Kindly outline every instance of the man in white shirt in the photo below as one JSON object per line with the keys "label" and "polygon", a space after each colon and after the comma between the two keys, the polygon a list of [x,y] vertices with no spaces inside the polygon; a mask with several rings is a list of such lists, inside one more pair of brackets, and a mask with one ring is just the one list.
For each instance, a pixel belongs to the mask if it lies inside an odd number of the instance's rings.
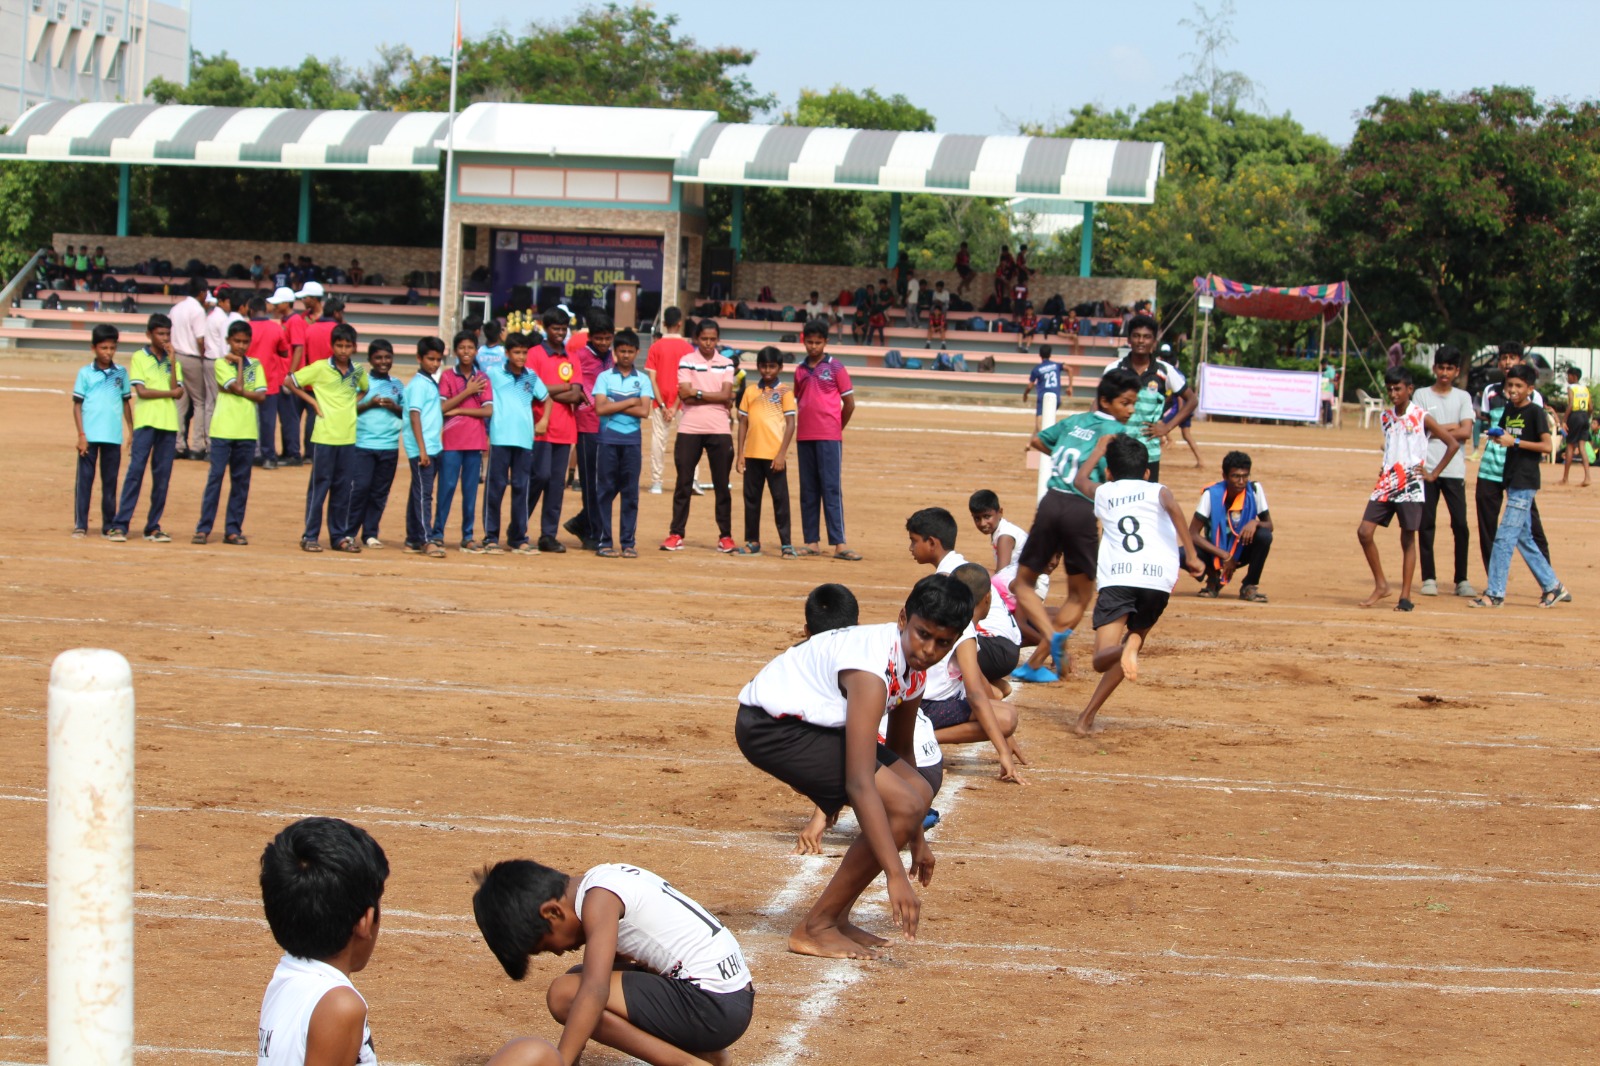
{"label": "man in white shirt", "polygon": [[202,304],[209,290],[205,278],[195,277],[190,280],[187,292],[170,311],[172,348],[177,354],[186,386],[184,395],[178,399],[180,427],[187,426],[187,432],[180,434],[177,457],[207,460],[208,427],[216,394],[213,366],[206,362],[206,311]]}
{"label": "man in white shirt", "polygon": [[[1436,480],[1425,483],[1424,509],[1419,541],[1422,584],[1419,593],[1425,596],[1439,595],[1434,551],[1437,511],[1442,498],[1448,510],[1454,547],[1452,587],[1456,595],[1471,598],[1477,594],[1467,578],[1470,533],[1467,520],[1465,490],[1465,445],[1471,438],[1474,415],[1470,396],[1455,385],[1461,366],[1460,352],[1452,345],[1441,345],[1436,352],[1433,367],[1436,382],[1429,388],[1413,392],[1413,402],[1428,413],[1444,432],[1462,443],[1462,447],[1440,473]],[[1445,444],[1429,439],[1427,462],[1435,465],[1444,454]]]}
{"label": "man in white shirt", "polygon": [[807,320],[819,318],[829,319],[829,308],[827,304],[820,300],[818,291],[812,291],[809,295],[809,300],[802,306]]}
{"label": "man in white shirt", "polygon": [[905,295],[905,324],[909,327],[917,327],[921,326],[919,303],[921,282],[907,267],[908,278]]}

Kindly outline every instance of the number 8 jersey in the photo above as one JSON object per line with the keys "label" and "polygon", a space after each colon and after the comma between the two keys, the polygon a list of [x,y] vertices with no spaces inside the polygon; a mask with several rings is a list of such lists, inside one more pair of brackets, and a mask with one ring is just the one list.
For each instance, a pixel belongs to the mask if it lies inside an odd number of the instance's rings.
{"label": "number 8 jersey", "polygon": [[1161,484],[1138,480],[1125,479],[1099,485],[1095,491],[1094,510],[1102,528],[1097,558],[1097,583],[1099,587],[1126,586],[1170,592],[1174,585],[1180,568],[1176,529],[1160,500]]}
{"label": "number 8 jersey", "polygon": [[650,871],[624,864],[604,864],[591,868],[582,878],[574,896],[580,920],[587,892],[598,887],[617,895],[625,908],[618,929],[618,953],[665,977],[687,981],[710,993],[737,992],[751,983],[742,952],[733,934],[705,909]]}

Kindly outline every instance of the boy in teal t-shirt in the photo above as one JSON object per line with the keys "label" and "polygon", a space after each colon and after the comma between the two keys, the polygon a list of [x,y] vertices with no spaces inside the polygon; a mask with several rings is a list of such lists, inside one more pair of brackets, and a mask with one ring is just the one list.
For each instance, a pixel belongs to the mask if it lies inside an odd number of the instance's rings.
{"label": "boy in teal t-shirt", "polygon": [[403,390],[403,442],[412,475],[406,510],[406,536],[403,550],[409,554],[424,553],[431,557],[445,557],[442,543],[431,541],[430,536],[434,515],[434,488],[438,472],[438,459],[442,449],[442,402],[437,378],[444,356],[444,341],[436,336],[420,340],[418,347],[419,370]]}
{"label": "boy in teal t-shirt", "polygon": [[73,393],[73,410],[78,452],[73,536],[80,537],[87,534],[88,513],[97,465],[101,484],[102,537],[117,540],[125,539],[115,526],[117,503],[117,480],[120,469],[124,422],[132,429],[131,387],[128,371],[114,362],[120,334],[114,326],[103,324],[95,327],[91,336],[94,359],[77,373]]}
{"label": "boy in teal t-shirt", "polygon": [[378,537],[380,524],[392,486],[398,462],[398,453],[404,418],[404,390],[399,380],[391,376],[394,357],[392,345],[385,339],[377,339],[368,344],[368,389],[358,402],[351,507],[357,538],[365,548],[375,549],[384,547]]}
{"label": "boy in teal t-shirt", "polygon": [[316,445],[307,492],[306,523],[300,546],[306,551],[318,553],[325,504],[331,544],[336,551],[358,553],[361,549],[354,536],[359,517],[354,514],[351,502],[358,402],[369,384],[366,370],[352,364],[357,337],[354,327],[341,323],[331,329],[331,357],[301,368],[284,380],[284,386],[316,415],[311,441]]}
{"label": "boy in teal t-shirt", "polygon": [[[597,553],[603,557],[636,557],[636,530],[642,453],[641,420],[649,416],[655,397],[650,378],[635,368],[640,342],[637,333],[629,328],[616,332],[613,342],[614,365],[600,373],[592,390],[600,425],[596,467],[599,484],[596,505],[600,535]],[[612,503],[621,495],[619,540],[613,542]]]}
{"label": "boy in teal t-shirt", "polygon": [[[485,370],[495,399],[488,427],[489,459],[485,497],[483,546],[486,553],[500,554],[508,549],[526,555],[539,554],[529,537],[529,500],[534,438],[547,430],[552,408],[547,387],[537,373],[526,366],[529,340],[521,333],[512,333],[507,339],[499,363]],[[506,546],[500,544],[501,506],[508,488],[511,496]],[[545,405],[536,421],[534,403]]]}
{"label": "boy in teal t-shirt", "polygon": [[212,363],[217,389],[209,430],[209,468],[199,517],[192,543],[205,544],[213,527],[224,473],[229,475],[230,487],[225,523],[224,544],[247,545],[242,529],[251,479],[253,458],[259,435],[259,409],[266,396],[267,384],[263,364],[247,357],[252,337],[252,326],[245,320],[231,322],[226,335],[228,354]]}
{"label": "boy in teal t-shirt", "polygon": [[[1019,680],[1038,682],[1058,681],[1066,669],[1065,644],[1093,597],[1098,553],[1098,532],[1093,503],[1073,485],[1080,467],[1102,437],[1132,432],[1130,422],[1142,391],[1139,376],[1129,369],[1107,369],[1097,385],[1095,410],[1066,418],[1038,432],[1029,446],[1049,456],[1050,472],[1048,490],[1038,506],[1026,543],[1018,557],[1016,576],[1010,587],[1018,610],[1039,633],[1052,633],[1049,643],[1040,642],[1028,663],[1018,666],[1011,676]],[[1052,621],[1035,587],[1039,577],[1051,571],[1058,555],[1067,575],[1068,599]],[[1098,460],[1089,478],[1103,482],[1105,475],[1103,460]],[[1047,654],[1053,661],[1054,670],[1044,664]]]}

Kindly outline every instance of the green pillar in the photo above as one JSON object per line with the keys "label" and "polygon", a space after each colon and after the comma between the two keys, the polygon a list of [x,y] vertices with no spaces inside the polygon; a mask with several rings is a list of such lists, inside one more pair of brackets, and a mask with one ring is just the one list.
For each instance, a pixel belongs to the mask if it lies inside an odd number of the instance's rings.
{"label": "green pillar", "polygon": [[305,244],[310,242],[311,193],[312,189],[312,171],[303,169],[301,177],[298,220],[297,243]]}
{"label": "green pillar", "polygon": [[735,263],[742,259],[742,235],[744,208],[744,188],[736,185],[732,190],[732,206],[730,226],[730,243]]}
{"label": "green pillar", "polygon": [[1083,220],[1080,232],[1080,277],[1092,277],[1092,261],[1094,214],[1094,203],[1086,201],[1083,205]]}
{"label": "green pillar", "polygon": [[129,164],[119,164],[118,208],[116,236],[125,238],[128,234],[129,218],[130,178],[131,168]]}
{"label": "green pillar", "polygon": [[888,247],[886,261],[887,268],[893,270],[898,264],[900,245],[901,215],[901,204],[902,194],[898,192],[891,192],[890,197],[889,224],[888,229]]}

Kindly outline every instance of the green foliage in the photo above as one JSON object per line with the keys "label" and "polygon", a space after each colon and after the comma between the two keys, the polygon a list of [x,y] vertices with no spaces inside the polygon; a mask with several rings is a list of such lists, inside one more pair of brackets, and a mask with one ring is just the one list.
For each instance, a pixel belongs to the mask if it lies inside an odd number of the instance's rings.
{"label": "green foliage", "polygon": [[838,85],[825,93],[803,88],[794,112],[784,112],[783,124],[796,126],[909,131],[932,131],[936,126],[932,114],[914,105],[902,94],[884,98],[873,87],[859,93]]}
{"label": "green foliage", "polygon": [[192,55],[189,85],[181,86],[161,78],[150,81],[147,91],[155,103],[212,106],[335,109],[352,109],[362,105],[355,79],[337,59],[330,64],[309,56],[296,68],[260,68],[247,72],[224,52],[214,56]]}
{"label": "green foliage", "polygon": [[0,252],[0,279],[9,279],[37,250],[50,244],[54,232],[104,232],[114,227],[116,214],[116,170],[99,164],[69,164],[5,161],[0,166]]}

